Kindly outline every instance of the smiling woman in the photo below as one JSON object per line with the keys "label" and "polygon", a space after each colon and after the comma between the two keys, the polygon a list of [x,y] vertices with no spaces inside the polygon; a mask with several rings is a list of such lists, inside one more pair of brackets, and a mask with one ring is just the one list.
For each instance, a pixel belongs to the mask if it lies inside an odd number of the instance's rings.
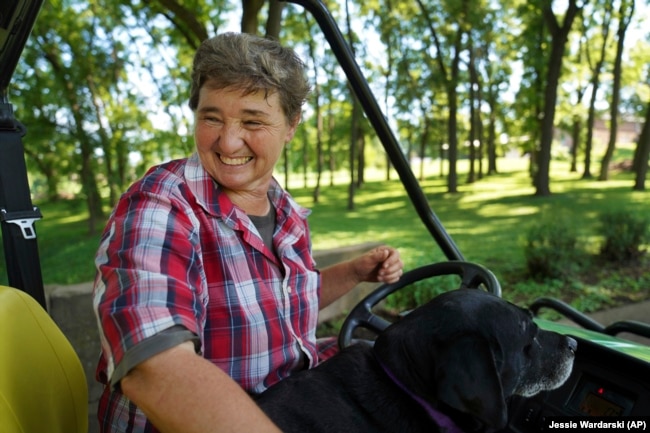
{"label": "smiling woman", "polygon": [[350,260],[321,269],[315,269],[306,209],[298,205],[271,175],[285,144],[293,138],[309,88],[302,63],[292,51],[270,40],[246,34],[226,33],[204,41],[195,56],[190,101],[195,120],[195,152],[189,157],[153,167],[123,194],[109,219],[96,256],[97,277],[93,296],[102,338],[102,356],[98,369],[104,388],[98,411],[102,432],[133,431],[219,431],[233,427],[238,431],[278,431],[249,398],[300,369],[311,368],[337,350],[334,339],[316,340],[318,312],[361,282],[394,282],[401,276],[403,264],[397,250],[382,245]]}
{"label": "smiling woman", "polygon": [[293,138],[299,119],[295,118],[290,124],[280,108],[278,92],[268,95],[262,92],[245,95],[240,90],[212,89],[209,85],[203,87],[199,93],[199,100],[195,118],[195,140],[199,157],[204,168],[223,189],[229,199],[250,215],[265,215],[269,213],[271,204],[266,196],[272,179],[274,168],[286,143]]}

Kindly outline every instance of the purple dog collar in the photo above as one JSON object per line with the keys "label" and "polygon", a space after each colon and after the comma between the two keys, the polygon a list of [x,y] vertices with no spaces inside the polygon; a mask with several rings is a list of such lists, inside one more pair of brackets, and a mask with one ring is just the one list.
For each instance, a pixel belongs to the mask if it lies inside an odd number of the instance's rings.
{"label": "purple dog collar", "polygon": [[378,359],[379,364],[390,379],[403,391],[419,404],[423,408],[424,408],[434,422],[446,433],[463,433],[463,431],[457,426],[453,420],[443,413],[437,410],[422,398],[412,392],[393,374],[391,370]]}

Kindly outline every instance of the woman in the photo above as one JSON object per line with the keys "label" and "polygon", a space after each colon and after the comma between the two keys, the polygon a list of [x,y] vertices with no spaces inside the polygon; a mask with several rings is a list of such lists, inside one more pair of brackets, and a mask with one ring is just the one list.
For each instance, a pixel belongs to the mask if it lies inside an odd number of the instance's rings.
{"label": "woman", "polygon": [[194,111],[196,152],[190,157],[153,167],[122,196],[106,227],[96,258],[97,274],[93,299],[102,341],[102,354],[96,376],[106,387],[100,401],[98,415],[102,431],[257,432],[278,431],[248,397],[259,392],[298,370],[315,366],[323,352],[315,337],[318,311],[363,281],[395,282],[402,273],[402,262],[396,249],[381,246],[357,258],[319,271],[314,267],[306,212],[271,176],[285,144],[293,139],[309,89],[303,64],[294,52],[272,41],[245,34],[226,33],[205,41],[195,54],[189,106]]}

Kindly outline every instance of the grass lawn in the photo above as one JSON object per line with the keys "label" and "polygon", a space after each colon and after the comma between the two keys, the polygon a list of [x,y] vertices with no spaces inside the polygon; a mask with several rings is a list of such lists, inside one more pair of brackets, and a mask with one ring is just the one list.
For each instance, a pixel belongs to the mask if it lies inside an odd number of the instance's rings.
{"label": "grass lawn", "polygon": [[[540,296],[558,296],[584,311],[593,311],[609,306],[650,297],[650,268],[646,259],[636,263],[608,266],[594,262],[566,281],[550,280],[539,282],[528,279],[523,250],[528,229],[541,219],[565,217],[574,222],[580,237],[580,251],[576,251],[576,259],[585,260],[584,255],[596,255],[603,239],[599,235],[599,216],[613,209],[624,209],[643,215],[650,215],[649,192],[632,192],[633,177],[628,173],[613,174],[608,182],[580,179],[581,173],[569,173],[568,164],[557,162],[552,164],[551,183],[552,196],[536,198],[527,171],[527,162],[523,160],[501,160],[498,165],[500,173],[470,184],[464,184],[465,174],[459,176],[459,193],[446,194],[446,180],[434,175],[425,179],[421,184],[431,206],[467,260],[483,264],[493,271],[501,282],[505,298],[525,305]],[[313,209],[310,221],[315,248],[326,248],[368,241],[384,242],[399,248],[408,269],[445,259],[432,237],[421,222],[398,180],[367,182],[357,194],[355,211],[347,211],[347,185],[323,188],[321,202],[312,205],[311,189],[291,189],[298,202]],[[456,283],[431,281],[417,284],[408,297],[397,302],[418,303]]]}
{"label": "grass lawn", "polygon": [[[625,209],[650,216],[649,192],[632,192],[633,177],[627,173],[612,174],[610,181],[580,180],[580,173],[569,173],[567,163],[553,162],[551,177],[551,197],[535,197],[527,171],[527,161],[520,159],[501,159],[498,164],[500,173],[469,184],[465,184],[466,170],[459,164],[459,193],[446,194],[446,180],[437,175],[437,163],[433,163],[426,172],[433,173],[420,183],[433,209],[467,260],[480,263],[491,269],[501,281],[505,298],[525,304],[539,296],[557,296],[588,312],[618,303],[650,298],[650,270],[647,261],[618,267],[592,266],[567,281],[547,281],[540,283],[526,278],[523,249],[526,233],[531,224],[543,218],[566,217],[575,222],[580,234],[581,250],[576,252],[576,258],[584,252],[595,254],[602,240],[598,235],[598,216],[611,209]],[[381,180],[383,173],[369,171],[366,184],[356,192],[354,211],[347,210],[347,182],[344,178],[329,187],[329,176],[324,176],[320,203],[314,204],[312,198],[313,182],[305,188],[299,175],[293,175],[290,182],[292,194],[298,202],[313,210],[310,219],[314,249],[319,250],[371,241],[384,242],[400,249],[407,270],[432,262],[446,260],[417,215],[396,175],[389,181]],[[100,234],[88,236],[83,203],[64,201],[56,203],[37,203],[45,218],[36,224],[44,284],[71,284],[89,281],[94,277],[93,258]],[[417,284],[411,297],[417,302],[453,283],[427,283]],[[0,283],[7,283],[4,257],[0,252]]]}

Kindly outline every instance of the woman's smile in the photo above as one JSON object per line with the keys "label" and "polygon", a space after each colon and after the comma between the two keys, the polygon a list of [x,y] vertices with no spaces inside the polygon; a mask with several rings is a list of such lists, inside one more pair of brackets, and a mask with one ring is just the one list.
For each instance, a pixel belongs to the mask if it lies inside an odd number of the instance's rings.
{"label": "woman's smile", "polygon": [[265,92],[245,93],[239,89],[225,88],[211,88],[208,83],[200,90],[198,104],[195,114],[195,141],[198,153],[204,168],[236,205],[246,208],[251,202],[251,197],[256,197],[264,206],[268,206],[267,193],[276,163],[280,157],[285,144],[293,137],[299,119],[289,123],[281,107],[278,94]]}
{"label": "woman's smile", "polygon": [[224,164],[230,166],[239,166],[243,165],[247,163],[253,159],[254,158],[250,156],[248,157],[227,157],[223,155],[219,154],[217,154],[219,158],[220,161]]}

